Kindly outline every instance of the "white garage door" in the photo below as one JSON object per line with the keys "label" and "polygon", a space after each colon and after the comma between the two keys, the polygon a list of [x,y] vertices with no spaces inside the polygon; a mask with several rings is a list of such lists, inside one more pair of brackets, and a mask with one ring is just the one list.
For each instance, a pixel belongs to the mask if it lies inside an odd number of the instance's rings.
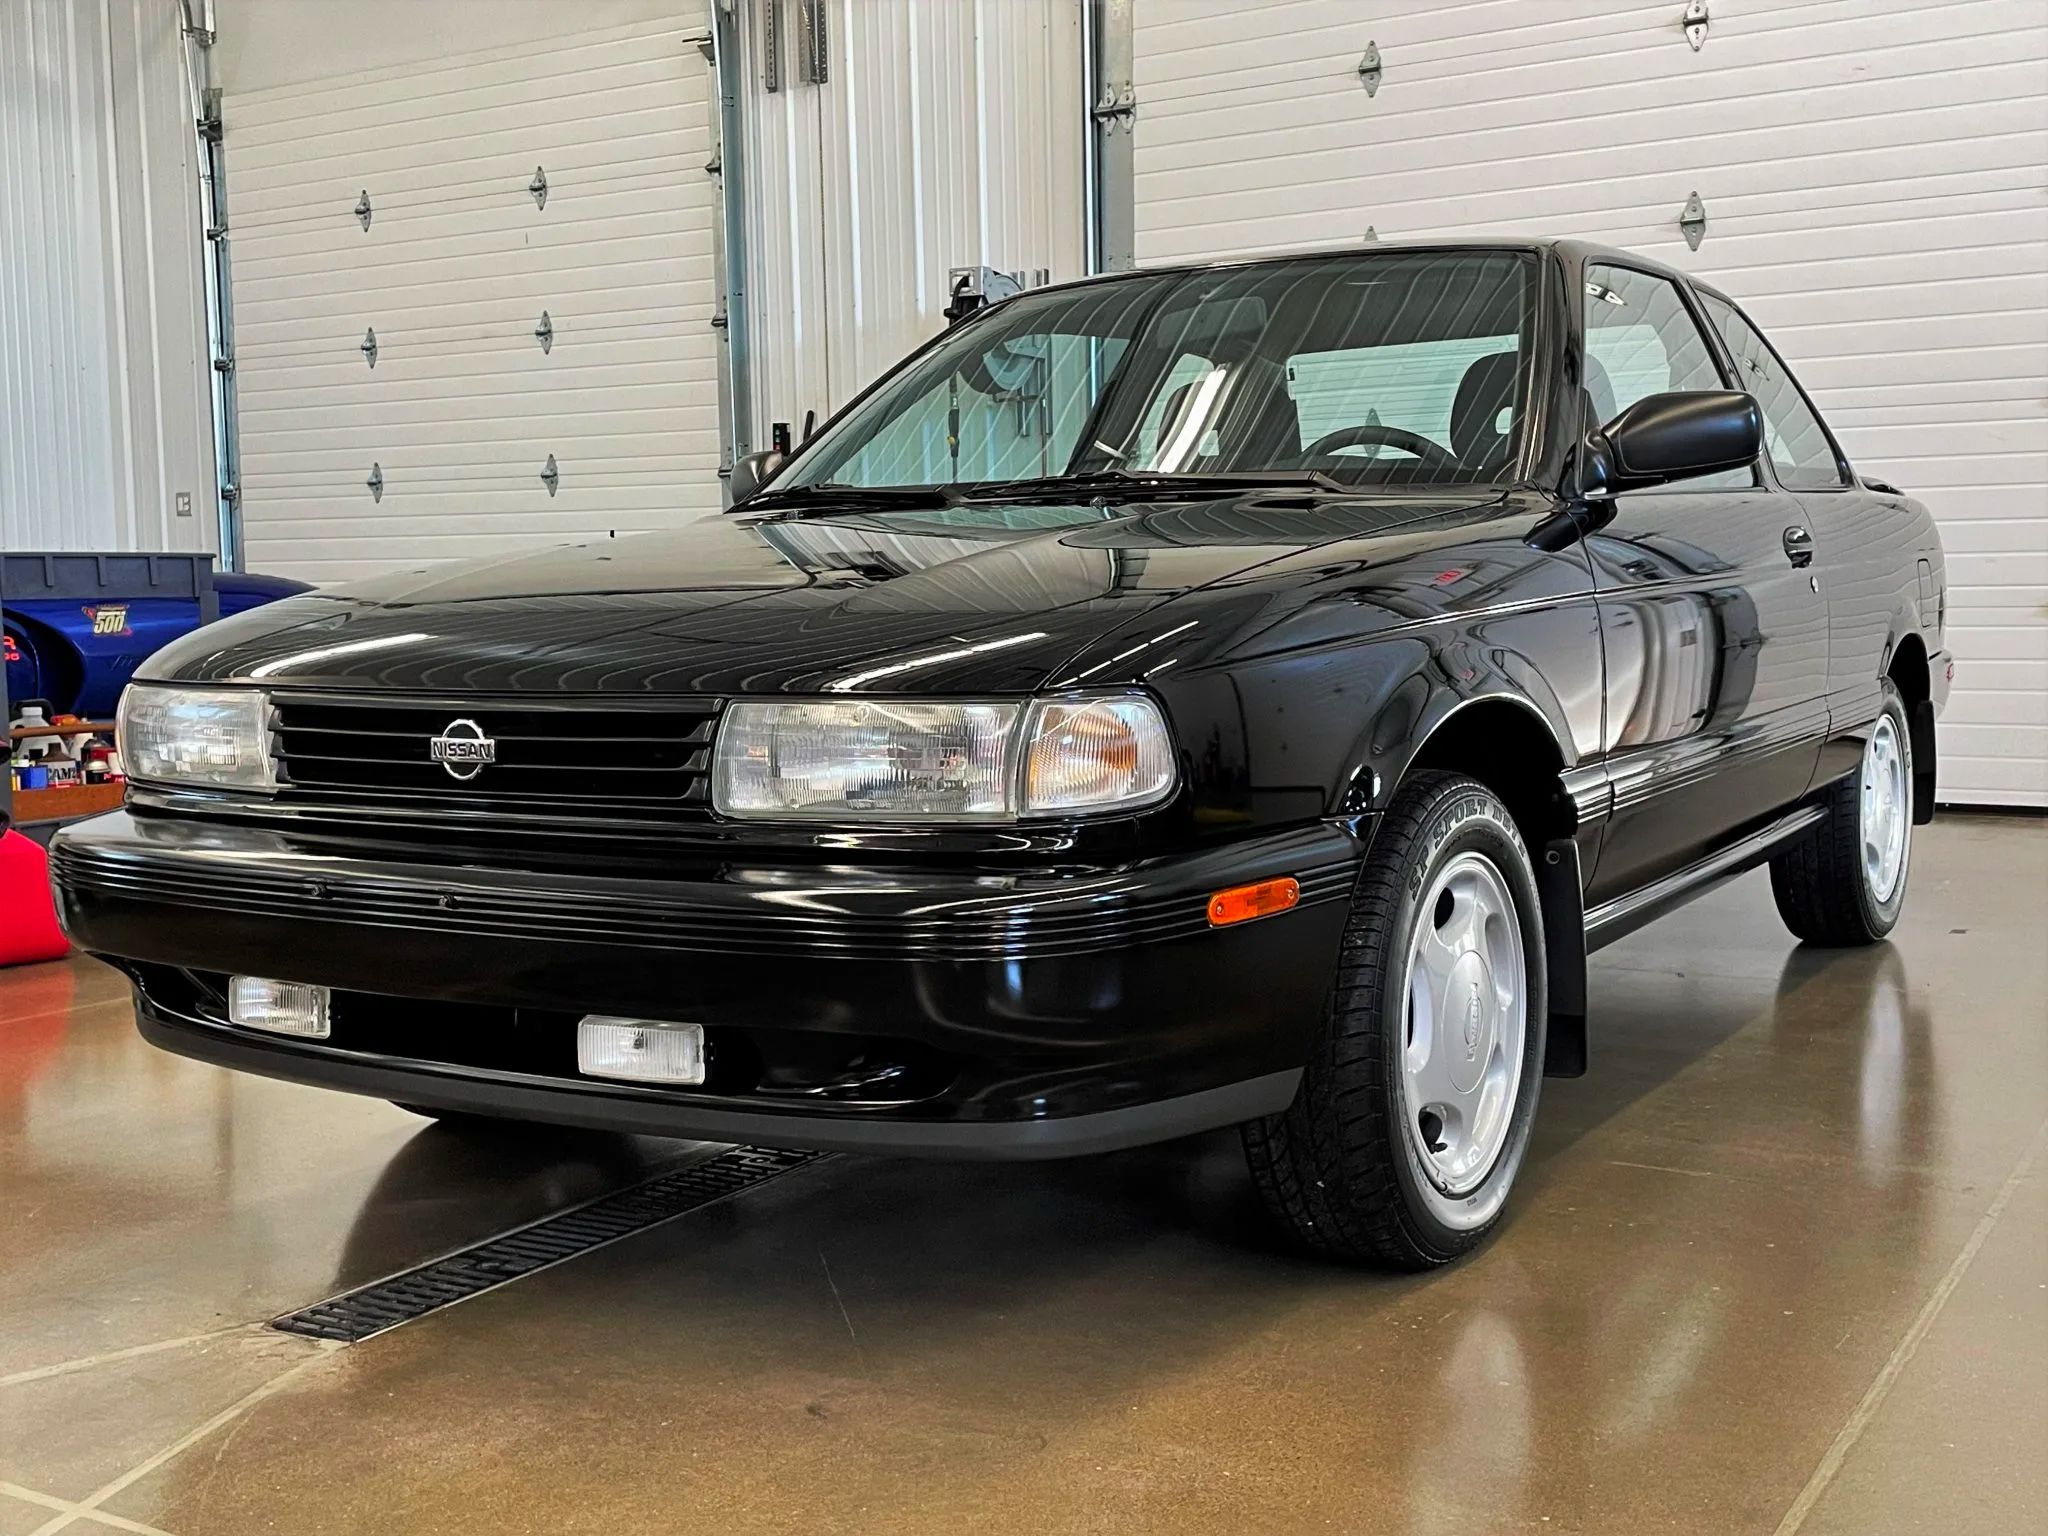
{"label": "white garage door", "polygon": [[[1749,306],[1819,400],[1860,469],[1908,487],[1936,511],[1948,555],[1955,692],[1942,725],[1944,799],[2048,806],[2048,203],[2048,7],[2039,0],[1711,0],[1703,46],[1689,47],[1680,0],[1511,0],[1435,7],[1356,0],[1168,0],[1135,8],[1137,249],[1142,264],[1359,241],[1371,226],[1383,237],[1510,231],[1586,237],[1653,254],[1724,286]],[[1698,251],[1689,248],[1679,218],[1695,190],[1707,217]],[[1370,94],[1358,69],[1373,44],[1381,70]]]}
{"label": "white garage door", "polygon": [[718,357],[712,236],[717,207],[702,30],[661,22],[228,97],[224,103],[236,334],[245,553],[249,569],[327,582],[453,556],[487,555],[594,534],[669,526],[719,507]]}

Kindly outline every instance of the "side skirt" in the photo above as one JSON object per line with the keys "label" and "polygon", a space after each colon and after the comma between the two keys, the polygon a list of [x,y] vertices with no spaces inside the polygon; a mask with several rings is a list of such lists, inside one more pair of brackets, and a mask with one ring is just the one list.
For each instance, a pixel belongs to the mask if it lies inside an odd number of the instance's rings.
{"label": "side skirt", "polygon": [[1683,904],[1767,861],[1773,854],[1820,822],[1827,814],[1824,806],[1810,805],[1791,812],[1758,831],[1648,885],[1589,910],[1585,917],[1586,945],[1589,952],[1610,944]]}

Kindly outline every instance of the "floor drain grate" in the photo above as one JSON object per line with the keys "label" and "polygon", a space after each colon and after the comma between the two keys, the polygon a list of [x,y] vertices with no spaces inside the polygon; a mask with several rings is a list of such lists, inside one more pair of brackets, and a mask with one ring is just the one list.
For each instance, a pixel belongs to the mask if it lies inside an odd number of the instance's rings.
{"label": "floor drain grate", "polygon": [[463,1250],[275,1319],[272,1328],[321,1340],[356,1342],[749,1188],[815,1161],[826,1154],[738,1146],[714,1157],[548,1217]]}

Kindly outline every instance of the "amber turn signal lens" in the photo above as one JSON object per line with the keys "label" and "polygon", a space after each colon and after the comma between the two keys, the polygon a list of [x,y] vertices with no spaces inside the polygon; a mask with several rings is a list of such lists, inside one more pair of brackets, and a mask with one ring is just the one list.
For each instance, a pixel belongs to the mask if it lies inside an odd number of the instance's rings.
{"label": "amber turn signal lens", "polygon": [[1208,918],[1211,926],[1224,926],[1288,910],[1299,901],[1299,884],[1293,877],[1285,877],[1229,889],[1213,894],[1208,903]]}

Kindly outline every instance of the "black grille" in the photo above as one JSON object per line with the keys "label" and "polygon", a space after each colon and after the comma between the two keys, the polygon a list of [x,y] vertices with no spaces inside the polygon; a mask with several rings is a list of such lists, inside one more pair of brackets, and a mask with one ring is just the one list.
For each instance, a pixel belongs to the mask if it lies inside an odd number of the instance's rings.
{"label": "black grille", "polygon": [[[278,760],[281,797],[287,802],[456,815],[481,811],[578,819],[695,820],[709,814],[709,761],[720,701],[698,698],[537,705],[528,699],[501,706],[478,702],[286,696],[276,699],[273,750]],[[494,759],[461,778],[431,756],[431,742],[459,720],[471,721],[494,745]]]}

